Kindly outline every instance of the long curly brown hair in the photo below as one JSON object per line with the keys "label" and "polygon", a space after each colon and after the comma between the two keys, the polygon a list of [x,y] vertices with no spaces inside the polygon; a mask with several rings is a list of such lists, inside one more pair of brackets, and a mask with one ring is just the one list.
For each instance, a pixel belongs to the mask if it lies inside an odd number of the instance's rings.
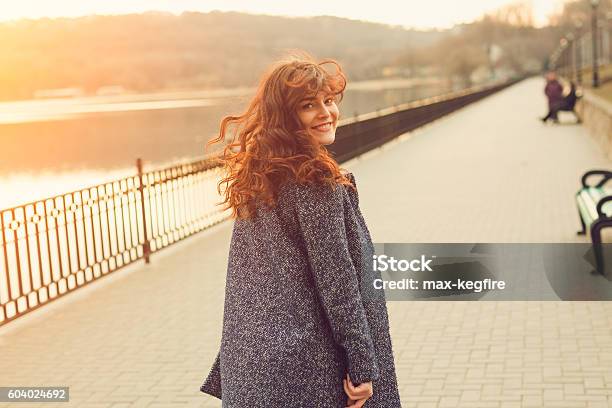
{"label": "long curly brown hair", "polygon": [[[225,200],[217,205],[225,205],[224,210],[232,208],[232,218],[251,218],[255,216],[257,200],[261,200],[269,208],[276,206],[278,190],[285,182],[294,181],[300,184],[322,183],[334,189],[339,183],[353,188],[351,182],[341,173],[341,169],[325,147],[304,129],[297,115],[298,104],[307,95],[315,94],[322,90],[335,95],[341,101],[346,85],[346,78],[339,64],[333,60],[316,61],[310,56],[302,51],[274,64],[262,78],[255,95],[244,113],[238,116],[225,116],[221,122],[219,136],[208,141],[206,149],[212,144],[225,141],[229,128],[233,128],[230,139],[219,158],[224,166],[225,177],[216,185],[220,195],[223,184]],[[325,65],[334,66],[334,71],[325,70]]]}

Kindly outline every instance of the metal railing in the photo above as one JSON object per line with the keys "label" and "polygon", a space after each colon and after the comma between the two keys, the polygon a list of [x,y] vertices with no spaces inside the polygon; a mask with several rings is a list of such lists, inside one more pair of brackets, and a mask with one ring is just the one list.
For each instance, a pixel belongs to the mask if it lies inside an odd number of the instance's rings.
{"label": "metal railing", "polygon": [[[137,175],[67,193],[0,211],[0,326],[136,261],[142,259],[149,263],[149,255],[228,218],[231,211],[222,211],[215,205],[221,200],[216,189],[219,178],[219,160],[210,158],[143,173],[141,160],[137,159]],[[329,148],[340,163],[385,143],[393,138],[513,84],[517,80],[508,82],[444,95],[394,107],[341,122],[335,144]]]}
{"label": "metal railing", "polygon": [[137,162],[138,174],[125,178],[0,211],[0,326],[20,316],[139,259],[149,262],[149,255],[173,243],[222,221],[228,215],[218,209],[211,197],[217,197],[218,162],[214,158],[143,173],[140,158]]}

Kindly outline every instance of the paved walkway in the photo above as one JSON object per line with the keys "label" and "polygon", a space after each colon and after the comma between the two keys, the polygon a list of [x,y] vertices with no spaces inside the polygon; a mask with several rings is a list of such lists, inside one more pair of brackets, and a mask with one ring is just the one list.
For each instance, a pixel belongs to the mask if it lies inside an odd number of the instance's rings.
{"label": "paved walkway", "polygon": [[[578,222],[572,198],[582,171],[611,165],[579,125],[544,126],[536,118],[544,113],[543,80],[530,78],[347,164],[356,177],[362,209],[375,242],[584,242],[574,235]],[[225,223],[153,255],[151,265],[133,265],[0,329],[0,386],[70,386],[71,403],[44,406],[97,408],[140,407],[221,407],[220,402],[197,391],[208,371],[220,342],[225,272],[232,223]],[[401,397],[405,407],[612,407],[612,302],[388,302]]]}

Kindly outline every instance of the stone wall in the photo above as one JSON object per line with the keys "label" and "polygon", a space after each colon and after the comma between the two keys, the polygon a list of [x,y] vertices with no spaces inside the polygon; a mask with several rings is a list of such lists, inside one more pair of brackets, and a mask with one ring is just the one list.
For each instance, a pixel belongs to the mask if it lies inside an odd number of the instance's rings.
{"label": "stone wall", "polygon": [[594,138],[603,150],[608,159],[612,160],[612,102],[590,92],[585,90],[583,96],[577,105],[577,109],[590,136]]}

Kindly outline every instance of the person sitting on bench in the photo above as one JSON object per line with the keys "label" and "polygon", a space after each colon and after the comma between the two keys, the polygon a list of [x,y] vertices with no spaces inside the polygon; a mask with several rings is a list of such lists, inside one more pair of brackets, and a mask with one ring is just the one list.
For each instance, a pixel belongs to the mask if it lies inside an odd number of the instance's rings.
{"label": "person sitting on bench", "polygon": [[[542,122],[546,122],[548,119],[552,119],[554,123],[559,123],[558,116],[557,117],[559,111],[565,111],[572,112],[577,119],[577,123],[582,123],[581,119],[575,110],[576,103],[579,98],[576,92],[576,85],[572,82],[570,82],[570,92],[565,96],[557,95],[558,91],[558,88],[554,87],[556,80],[553,75],[552,79],[553,83],[551,85],[551,81],[549,78],[549,84],[547,85],[547,96],[549,96],[549,113],[543,118],[541,118]],[[548,88],[553,88],[550,91]],[[550,92],[554,95],[549,95]],[[561,96],[561,98],[557,97]]]}

